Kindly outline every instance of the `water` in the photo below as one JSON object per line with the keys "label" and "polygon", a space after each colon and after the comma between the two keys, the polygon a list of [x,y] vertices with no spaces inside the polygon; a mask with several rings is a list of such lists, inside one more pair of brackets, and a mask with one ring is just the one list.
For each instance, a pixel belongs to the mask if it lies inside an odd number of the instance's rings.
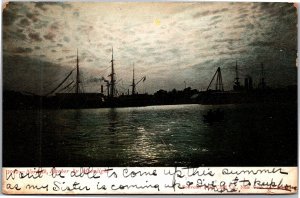
{"label": "water", "polygon": [[[14,111],[10,110],[4,111],[3,127],[4,131],[4,166],[276,166],[297,165],[297,104],[256,104],[234,105],[194,105],[178,105],[139,107],[129,108],[93,109],[45,110],[41,111],[33,110]],[[207,123],[203,120],[203,116],[208,110],[218,108],[225,111],[225,119],[219,122]]]}

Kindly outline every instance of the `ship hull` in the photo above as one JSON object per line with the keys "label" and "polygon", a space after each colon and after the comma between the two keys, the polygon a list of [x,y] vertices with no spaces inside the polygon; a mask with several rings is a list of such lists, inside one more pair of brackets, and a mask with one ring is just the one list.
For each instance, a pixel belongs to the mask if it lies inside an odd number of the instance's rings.
{"label": "ship hull", "polygon": [[297,101],[297,90],[280,89],[276,89],[274,90],[257,90],[240,92],[236,91],[219,92],[213,91],[200,92],[198,99],[198,103],[200,104],[207,105],[230,104],[253,103],[263,103],[282,102],[286,102]]}
{"label": "ship hull", "polygon": [[102,94],[96,93],[58,93],[60,94],[56,94],[55,98],[56,104],[55,106],[58,108],[97,108],[104,107],[104,99]]}

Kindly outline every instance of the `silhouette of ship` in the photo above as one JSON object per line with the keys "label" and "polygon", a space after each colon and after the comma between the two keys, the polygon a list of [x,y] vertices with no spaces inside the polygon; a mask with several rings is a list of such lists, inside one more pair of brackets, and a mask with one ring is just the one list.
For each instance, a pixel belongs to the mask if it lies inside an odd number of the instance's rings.
{"label": "silhouette of ship", "polygon": [[[117,83],[116,80],[116,74],[114,68],[113,48],[112,48],[111,69],[111,73],[107,76],[111,78],[108,80],[103,77],[102,76],[102,80],[106,83],[107,95],[104,99],[104,106],[107,107],[126,107],[145,106],[149,105],[152,103],[152,99],[151,95],[145,94],[140,94],[136,92],[136,88],[137,86],[140,82],[144,82],[146,80],[146,76],[144,76],[139,80],[136,83],[134,65],[133,66],[133,73],[132,84],[130,85],[132,88],[132,92],[130,96],[129,89],[127,91],[127,95],[123,94],[119,94],[117,89],[116,88]],[[102,91],[103,89],[103,85],[101,89]]]}
{"label": "silhouette of ship", "polygon": [[[207,88],[206,91],[200,92],[197,98],[199,104],[230,104],[264,102],[282,102],[286,101],[295,100],[296,102],[297,94],[297,86],[290,86],[284,89],[272,89],[266,85],[264,67],[263,63],[261,63],[261,71],[260,78],[258,86],[254,89],[253,81],[251,76],[247,75],[244,80],[244,86],[241,85],[238,70],[238,66],[236,61],[235,72],[236,74],[233,86],[233,90],[228,91],[224,91],[224,88],[222,78],[221,69],[222,68],[218,67]],[[215,88],[213,89],[212,85],[215,80]]]}
{"label": "silhouette of ship", "polygon": [[[140,94],[136,93],[136,87],[140,82],[144,82],[146,80],[146,76],[142,77],[138,82],[135,82],[134,69],[133,70],[132,91],[131,96],[128,89],[128,95],[123,95],[125,94],[118,95],[118,92],[116,88],[117,81],[116,80],[116,74],[114,68],[114,64],[113,49],[112,47],[111,69],[111,73],[108,75],[109,79],[102,77],[101,80],[106,83],[106,87],[107,95],[104,95],[104,87],[105,86],[101,85],[101,93],[84,93],[80,86],[81,86],[79,65],[78,50],[77,50],[76,73],[76,81],[74,87],[76,92],[72,93],[56,93],[55,96],[50,97],[54,102],[53,106],[57,106],[59,108],[91,108],[110,107],[145,106],[150,104],[151,97],[147,94]],[[67,80],[71,76],[73,69],[60,84],[46,96],[55,93]],[[72,82],[65,86],[63,89],[70,87],[73,83]]]}
{"label": "silhouette of ship", "polygon": [[[52,106],[58,108],[96,108],[103,107],[104,103],[104,97],[103,93],[84,93],[82,87],[80,87],[81,83],[79,65],[78,49],[77,51],[76,66],[76,78],[75,83],[74,85],[74,81],[72,81],[68,84],[66,86],[62,87],[69,78],[75,69],[72,70],[63,80],[57,87],[47,94],[46,93],[46,97],[54,93],[56,94],[55,95],[50,97],[48,101],[52,101],[52,105],[50,102],[50,104],[46,102],[47,105],[51,107]],[[70,87],[69,92],[58,93],[60,92],[56,93],[55,92],[58,90],[65,90]],[[74,89],[75,89],[74,93],[69,93]]]}

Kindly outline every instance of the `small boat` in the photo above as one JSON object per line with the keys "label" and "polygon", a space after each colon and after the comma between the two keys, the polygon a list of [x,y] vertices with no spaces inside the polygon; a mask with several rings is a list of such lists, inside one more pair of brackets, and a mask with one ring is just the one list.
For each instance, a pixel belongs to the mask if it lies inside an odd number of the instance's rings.
{"label": "small boat", "polygon": [[210,109],[207,113],[208,114],[203,115],[204,121],[207,122],[216,122],[220,121],[224,119],[224,111],[223,111],[219,109],[218,109],[214,111]]}

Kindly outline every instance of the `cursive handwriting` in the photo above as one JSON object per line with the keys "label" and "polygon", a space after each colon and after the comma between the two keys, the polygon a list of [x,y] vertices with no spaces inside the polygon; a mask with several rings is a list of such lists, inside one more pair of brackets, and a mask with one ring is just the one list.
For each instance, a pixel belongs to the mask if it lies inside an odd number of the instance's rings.
{"label": "cursive handwriting", "polygon": [[76,190],[81,191],[89,191],[90,189],[90,187],[86,186],[81,186],[81,184],[80,183],[75,181],[76,182],[73,182],[71,186],[70,186],[64,182],[55,181],[53,182],[54,188],[53,186],[53,191],[63,191],[61,192],[68,191],[72,191]]}
{"label": "cursive handwriting", "polygon": [[130,171],[126,168],[124,169],[123,170],[123,177],[128,178],[126,177],[131,177],[133,178],[137,176],[157,176],[156,170],[155,169],[149,172],[143,171],[133,171],[135,170]]}
{"label": "cursive handwriting", "polygon": [[112,184],[111,189],[115,191],[116,190],[132,189],[146,189],[153,188],[158,190],[156,191],[160,191],[159,185],[157,184],[153,185],[149,184],[151,185],[125,185],[119,184],[121,185],[113,185]]}
{"label": "cursive handwriting", "polygon": [[256,178],[255,177],[254,184],[254,189],[266,189],[283,190],[288,191],[297,190],[297,187],[286,184],[283,184],[283,179],[281,179],[277,184],[272,177],[270,181],[262,181]]}
{"label": "cursive handwriting", "polygon": [[80,168],[80,171],[76,170],[75,169],[71,171],[70,176],[73,177],[83,177],[85,176],[90,179],[96,179],[100,178],[100,174],[102,173],[97,173],[99,172],[93,170],[93,168]]}
{"label": "cursive handwriting", "polygon": [[266,174],[271,174],[278,173],[288,175],[288,173],[283,171],[282,172],[282,168],[272,168],[271,170],[269,169],[264,169],[248,170],[230,170],[227,168],[225,168],[222,170],[222,174],[225,175],[238,175],[243,174],[254,175],[268,173]]}
{"label": "cursive handwriting", "polygon": [[15,169],[12,171],[7,171],[6,174],[6,180],[12,179],[13,181],[17,176],[20,179],[24,179],[26,178],[31,179],[35,179],[42,178],[44,173],[45,173],[45,170],[41,168],[37,168],[39,169],[34,169],[34,171],[28,171],[26,172],[22,171],[18,171],[17,169]]}
{"label": "cursive handwriting", "polygon": [[189,177],[196,176],[194,175],[199,176],[213,176],[216,174],[208,168],[200,171],[199,170],[198,168],[184,168],[182,169],[187,169],[188,173],[187,174]]}
{"label": "cursive handwriting", "polygon": [[46,193],[77,193],[81,194],[90,193],[148,193],[152,192],[173,193],[246,193],[250,192],[265,193],[283,193],[296,192],[298,189],[295,176],[297,169],[293,167],[278,168],[280,167],[249,168],[229,167],[231,168],[179,167],[156,167],[134,168],[130,167],[118,168],[95,168],[91,167],[85,168],[54,168],[4,168],[4,182],[3,186],[6,193]]}

